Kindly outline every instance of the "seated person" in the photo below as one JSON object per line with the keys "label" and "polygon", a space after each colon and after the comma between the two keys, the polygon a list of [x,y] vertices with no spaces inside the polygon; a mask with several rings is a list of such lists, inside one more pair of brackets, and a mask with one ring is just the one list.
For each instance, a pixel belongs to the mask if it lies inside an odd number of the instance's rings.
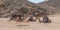
{"label": "seated person", "polygon": [[50,19],[45,15],[43,17],[43,23],[50,23],[51,21],[52,20],[48,20]]}

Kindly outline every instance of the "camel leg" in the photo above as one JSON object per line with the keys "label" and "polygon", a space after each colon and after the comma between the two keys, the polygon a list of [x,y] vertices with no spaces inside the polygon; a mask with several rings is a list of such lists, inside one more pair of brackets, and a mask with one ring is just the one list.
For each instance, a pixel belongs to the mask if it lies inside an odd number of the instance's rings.
{"label": "camel leg", "polygon": [[24,22],[27,22],[29,19],[29,17],[27,17]]}
{"label": "camel leg", "polygon": [[39,17],[36,17],[36,20],[40,21],[38,22],[41,23],[41,21]]}

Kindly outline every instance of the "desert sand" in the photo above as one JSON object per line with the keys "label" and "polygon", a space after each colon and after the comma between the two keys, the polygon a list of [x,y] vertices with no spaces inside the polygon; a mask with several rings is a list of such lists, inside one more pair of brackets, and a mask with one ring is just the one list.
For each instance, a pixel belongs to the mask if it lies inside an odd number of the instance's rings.
{"label": "desert sand", "polygon": [[[53,20],[52,21],[52,23],[46,23],[48,24],[42,23],[37,22],[39,21],[27,23],[26,26],[18,26],[18,22],[17,24],[9,24],[8,20],[10,19],[8,18],[0,18],[0,30],[60,30],[60,15],[59,14],[55,15],[49,15],[49,19]],[[42,21],[42,18],[41,19]],[[27,26],[27,24],[28,24],[28,25]]]}

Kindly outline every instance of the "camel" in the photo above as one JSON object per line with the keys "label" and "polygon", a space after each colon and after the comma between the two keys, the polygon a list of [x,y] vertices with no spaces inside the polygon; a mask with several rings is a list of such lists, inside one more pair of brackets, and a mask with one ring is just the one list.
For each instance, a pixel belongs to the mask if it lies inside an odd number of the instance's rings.
{"label": "camel", "polygon": [[12,21],[23,21],[21,19],[21,15],[12,15],[12,16],[9,21],[9,22]]}
{"label": "camel", "polygon": [[31,15],[29,16],[25,19],[25,22],[34,22],[38,20],[40,24],[41,22],[40,17],[38,16]]}

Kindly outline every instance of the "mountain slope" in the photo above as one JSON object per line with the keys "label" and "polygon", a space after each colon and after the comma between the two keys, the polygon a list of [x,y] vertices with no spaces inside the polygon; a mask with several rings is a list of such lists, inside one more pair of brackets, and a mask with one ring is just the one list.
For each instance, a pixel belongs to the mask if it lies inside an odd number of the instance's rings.
{"label": "mountain slope", "polygon": [[47,9],[49,13],[50,12],[54,12],[56,15],[56,13],[60,13],[60,0],[48,0],[50,1],[46,1],[38,4],[41,5],[42,3],[42,7]]}
{"label": "mountain slope", "polygon": [[37,5],[37,4],[32,3],[26,0],[1,0],[0,7],[0,17],[9,17],[13,14],[21,14],[21,15],[25,14],[29,15],[28,14],[30,15],[36,13],[38,10],[40,14],[43,13],[45,14],[44,10],[45,11],[47,10],[38,6]]}

